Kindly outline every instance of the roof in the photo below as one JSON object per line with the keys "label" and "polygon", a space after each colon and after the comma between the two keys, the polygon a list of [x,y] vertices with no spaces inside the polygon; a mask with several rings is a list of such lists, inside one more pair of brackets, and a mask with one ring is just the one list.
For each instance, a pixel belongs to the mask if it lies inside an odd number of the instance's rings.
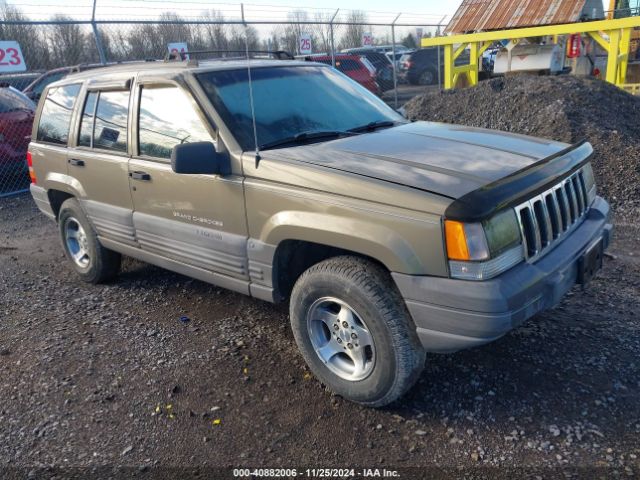
{"label": "roof", "polygon": [[[145,61],[124,63],[86,70],[68,75],[63,79],[51,84],[56,86],[76,81],[80,81],[103,76],[108,77],[115,77],[142,72],[169,76],[185,72],[203,72],[217,70],[230,70],[242,68],[247,68],[247,59],[204,59],[196,61]],[[309,62],[290,60],[280,60],[250,59],[251,68],[258,68],[278,66],[309,66]]]}
{"label": "roof", "polygon": [[462,33],[534,26],[578,22],[585,14],[590,18],[595,14],[595,18],[602,18],[602,2],[598,0],[464,0],[456,12],[445,30],[445,33]]}

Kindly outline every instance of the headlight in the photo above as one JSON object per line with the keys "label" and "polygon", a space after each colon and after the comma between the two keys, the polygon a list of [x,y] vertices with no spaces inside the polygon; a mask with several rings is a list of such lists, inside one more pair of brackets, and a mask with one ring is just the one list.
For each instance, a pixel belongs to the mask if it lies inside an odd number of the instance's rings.
{"label": "headlight", "polygon": [[591,163],[587,163],[582,170],[582,176],[587,194],[587,199],[589,207],[595,199],[596,195],[596,188],[595,179]]}
{"label": "headlight", "polygon": [[466,223],[450,220],[445,220],[445,237],[451,277],[469,280],[486,280],[494,277],[514,266],[522,261],[524,257],[521,237],[517,218],[513,209],[508,209],[481,223]]}

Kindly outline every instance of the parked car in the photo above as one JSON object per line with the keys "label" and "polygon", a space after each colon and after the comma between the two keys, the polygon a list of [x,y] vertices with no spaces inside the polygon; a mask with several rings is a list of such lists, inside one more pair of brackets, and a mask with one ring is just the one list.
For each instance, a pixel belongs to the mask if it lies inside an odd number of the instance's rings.
{"label": "parked car", "polygon": [[396,68],[397,71],[401,70],[402,64],[401,64],[403,56],[407,56],[407,57],[416,50],[406,50],[402,52],[396,52],[394,58],[393,52],[388,52],[385,54],[389,59],[392,63],[395,62]]}
{"label": "parked car", "polygon": [[[408,83],[415,85],[435,85],[438,81],[438,51],[437,47],[430,47],[416,50],[403,59],[403,69]],[[440,56],[440,67],[444,66],[442,55]]]}
{"label": "parked car", "polygon": [[349,54],[358,55],[367,59],[375,69],[376,82],[379,86],[382,93],[383,92],[391,89],[394,87],[393,78],[393,66],[389,58],[383,53],[372,48],[363,48],[359,49],[351,49]]}
{"label": "parked car", "polygon": [[71,73],[83,71],[104,66],[101,64],[81,64],[79,65],[63,67],[50,70],[40,75],[27,86],[23,91],[27,96],[35,102],[37,102],[46,86],[58,80]]}
{"label": "parked car", "polygon": [[[360,55],[350,54],[337,54],[334,56],[335,68],[354,80],[359,83],[373,93],[377,95],[381,95],[381,89],[376,78],[376,69],[366,58]],[[324,54],[306,56],[305,60],[331,65],[332,63],[332,56]]]}
{"label": "parked car", "polygon": [[[377,408],[396,400],[416,382],[424,366],[426,352],[450,352],[494,341],[536,314],[555,305],[576,283],[587,284],[600,268],[612,232],[607,202],[598,196],[591,164],[594,149],[585,141],[574,145],[490,130],[428,122],[409,122],[373,94],[327,65],[298,61],[257,60],[199,61],[195,60],[121,65],[74,74],[48,86],[40,103],[27,158],[32,174],[31,194],[41,211],[57,221],[62,247],[71,267],[83,281],[97,283],[115,279],[123,254],[270,302],[288,302],[293,338],[310,369],[323,384],[350,401]],[[284,333],[273,342],[294,342]]]}
{"label": "parked car", "polygon": [[[403,54],[400,60],[401,67],[398,76],[413,85],[434,85],[438,83],[438,78],[442,79],[442,73],[444,70],[444,53],[440,51],[440,78],[438,74],[438,52],[437,47],[431,47],[420,49],[410,53]],[[493,72],[493,65],[495,58],[493,51],[488,51],[482,57],[479,72],[480,80],[485,79],[491,76]],[[455,61],[455,65],[461,65],[468,64],[470,56],[468,51],[463,51]]]}
{"label": "parked car", "polygon": [[3,83],[0,87],[0,175],[4,177],[15,174],[24,174],[27,170],[26,157],[28,145],[31,139],[31,133],[36,105],[28,98],[18,90]]}

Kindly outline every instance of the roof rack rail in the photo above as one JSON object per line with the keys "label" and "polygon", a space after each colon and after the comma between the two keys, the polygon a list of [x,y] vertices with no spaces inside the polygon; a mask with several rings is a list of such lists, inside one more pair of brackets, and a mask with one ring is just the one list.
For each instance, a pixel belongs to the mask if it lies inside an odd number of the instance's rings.
{"label": "roof rack rail", "polygon": [[[279,60],[293,60],[294,56],[289,52],[282,50],[198,50],[194,51],[174,52],[167,52],[163,61],[181,60],[183,61],[187,59],[187,55],[189,56],[201,54],[217,54],[240,53],[244,55],[249,54],[254,54],[269,55]],[[225,59],[229,57],[221,57]]]}

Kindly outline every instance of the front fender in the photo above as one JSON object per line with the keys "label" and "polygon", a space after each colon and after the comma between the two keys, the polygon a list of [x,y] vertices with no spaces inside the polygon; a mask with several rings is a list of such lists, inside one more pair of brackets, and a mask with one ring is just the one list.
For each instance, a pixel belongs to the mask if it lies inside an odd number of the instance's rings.
{"label": "front fender", "polygon": [[376,259],[386,266],[392,272],[417,272],[424,271],[426,267],[416,251],[399,233],[388,226],[363,220],[342,217],[329,214],[298,211],[283,211],[274,215],[265,223],[261,236],[263,242],[273,245],[277,245],[286,240],[297,240],[311,242],[348,250]]}

